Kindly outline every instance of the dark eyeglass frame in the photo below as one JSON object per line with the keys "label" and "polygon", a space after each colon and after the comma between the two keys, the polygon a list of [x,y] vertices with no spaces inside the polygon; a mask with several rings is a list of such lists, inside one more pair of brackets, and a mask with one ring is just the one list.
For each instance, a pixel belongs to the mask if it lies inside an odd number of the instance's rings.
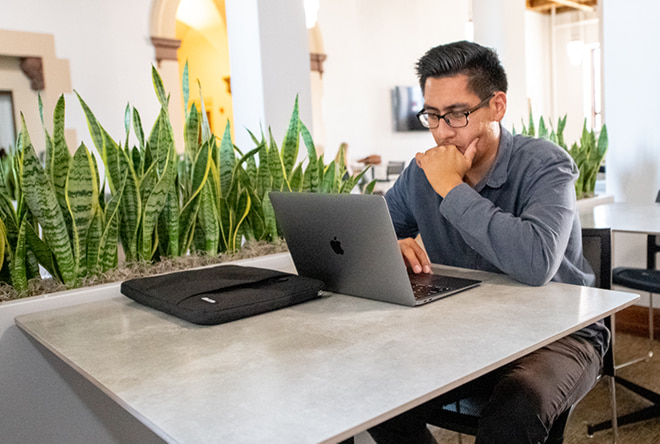
{"label": "dark eyeglass frame", "polygon": [[[492,93],[478,104],[474,107],[466,111],[451,111],[442,115],[424,110],[419,111],[416,115],[417,118],[424,127],[431,129],[436,129],[440,123],[440,119],[444,120],[447,125],[452,128],[461,128],[466,127],[469,123],[469,115],[474,112],[483,107],[494,97],[495,93]],[[452,114],[463,114],[465,117],[465,124],[458,126],[452,125],[446,116]],[[432,127],[427,116],[430,115],[436,116],[438,124]]]}

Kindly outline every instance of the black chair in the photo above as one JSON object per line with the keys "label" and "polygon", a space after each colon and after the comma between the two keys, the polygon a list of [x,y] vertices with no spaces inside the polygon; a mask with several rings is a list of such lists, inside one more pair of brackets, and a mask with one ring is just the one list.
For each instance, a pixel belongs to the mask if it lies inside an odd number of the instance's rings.
{"label": "black chair", "polygon": [[[656,270],[656,257],[660,250],[660,246],[656,235],[647,235],[647,268],[616,267],[612,273],[612,280],[614,284],[649,293],[649,347],[647,355],[621,364],[614,364],[615,371],[619,369],[638,362],[649,359],[653,356],[654,323],[653,318],[653,294],[660,294],[660,270]],[[616,376],[615,381],[635,393],[652,402],[651,406],[618,418],[618,425],[622,426],[649,419],[660,417],[660,395],[623,378]],[[606,421],[601,423],[588,426],[589,435],[612,427],[611,422]],[[656,198],[656,203],[660,203],[660,190]]]}
{"label": "black chair", "polygon": [[[487,401],[487,397],[471,397],[444,406],[442,410],[435,415],[430,424],[441,428],[468,435],[476,436],[480,414]],[[611,289],[611,234],[610,229],[585,229],[582,232],[583,248],[585,257],[592,267],[596,276],[596,288]],[[610,347],[605,357],[603,375],[610,376],[610,386],[614,439],[615,443],[617,432],[613,357],[612,347]],[[559,416],[552,425],[546,443],[557,444],[563,443],[565,426],[575,406],[573,405]],[[612,323],[608,317],[605,321],[608,329]]]}
{"label": "black chair", "polygon": [[[618,369],[645,360],[650,359],[653,355],[654,326],[653,311],[653,294],[660,294],[660,270],[656,270],[656,257],[660,250],[658,243],[658,235],[647,235],[647,268],[618,267],[614,269],[612,279],[614,284],[632,289],[649,293],[649,345],[647,355],[615,366]],[[660,190],[656,197],[655,203],[660,203]]]}

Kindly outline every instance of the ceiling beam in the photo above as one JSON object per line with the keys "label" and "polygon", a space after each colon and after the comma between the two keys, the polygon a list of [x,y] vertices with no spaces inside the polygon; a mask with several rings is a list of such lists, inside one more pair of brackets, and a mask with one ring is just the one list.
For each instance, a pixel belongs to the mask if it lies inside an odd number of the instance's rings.
{"label": "ceiling beam", "polygon": [[593,12],[595,9],[594,5],[598,2],[594,0],[585,0],[581,1],[571,0],[527,0],[527,9],[537,12],[544,13],[549,13],[553,7],[557,7],[557,13],[565,12],[577,9],[590,12]]}

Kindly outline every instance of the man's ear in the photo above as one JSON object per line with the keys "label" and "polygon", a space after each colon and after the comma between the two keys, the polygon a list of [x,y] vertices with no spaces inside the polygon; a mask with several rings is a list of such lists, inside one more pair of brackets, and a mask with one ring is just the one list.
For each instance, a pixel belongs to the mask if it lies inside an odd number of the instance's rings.
{"label": "man's ear", "polygon": [[496,121],[501,121],[504,117],[506,111],[507,105],[507,98],[506,93],[501,91],[497,91],[491,101],[491,108],[495,114],[494,116]]}

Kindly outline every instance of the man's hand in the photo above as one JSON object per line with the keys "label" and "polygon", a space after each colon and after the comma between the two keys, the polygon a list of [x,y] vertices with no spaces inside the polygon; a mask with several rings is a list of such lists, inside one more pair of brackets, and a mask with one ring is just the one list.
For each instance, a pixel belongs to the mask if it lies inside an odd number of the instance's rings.
{"label": "man's hand", "polygon": [[429,182],[436,192],[444,198],[448,192],[456,186],[462,183],[465,175],[470,169],[476,153],[476,146],[479,138],[475,138],[467,147],[462,154],[455,145],[450,145],[439,146],[422,153],[417,153],[415,158],[418,166],[423,170]]}
{"label": "man's hand", "polygon": [[427,254],[413,238],[398,239],[399,246],[404,259],[409,268],[413,270],[414,273],[431,273],[430,261]]}

